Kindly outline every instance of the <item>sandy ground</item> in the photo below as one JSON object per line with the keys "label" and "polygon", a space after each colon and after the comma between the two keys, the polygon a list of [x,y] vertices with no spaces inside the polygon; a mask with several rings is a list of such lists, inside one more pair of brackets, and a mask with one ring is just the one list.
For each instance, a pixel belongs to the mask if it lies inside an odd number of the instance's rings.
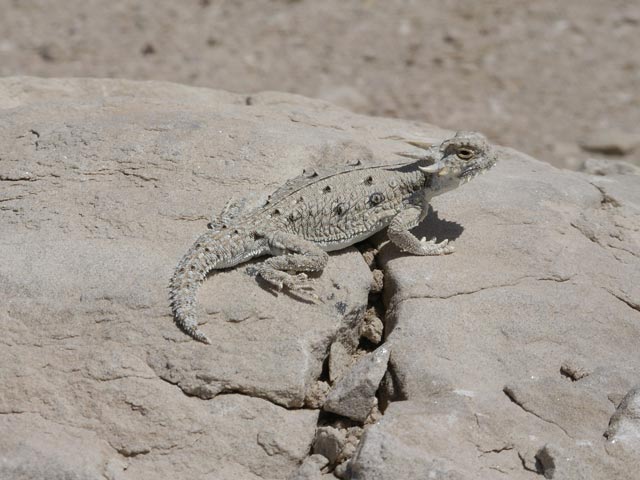
{"label": "sandy ground", "polygon": [[168,0],[0,0],[0,75],[75,76],[115,77],[164,80],[241,92],[277,90],[323,98],[362,113],[422,120],[448,128],[481,130],[495,140],[561,166],[576,168],[591,155],[579,146],[597,137],[601,143],[627,144],[618,158],[640,164],[640,147],[634,147],[640,133],[640,5],[637,0],[547,0],[425,1],[397,0],[326,1],[296,0],[190,0],[179,2]]}

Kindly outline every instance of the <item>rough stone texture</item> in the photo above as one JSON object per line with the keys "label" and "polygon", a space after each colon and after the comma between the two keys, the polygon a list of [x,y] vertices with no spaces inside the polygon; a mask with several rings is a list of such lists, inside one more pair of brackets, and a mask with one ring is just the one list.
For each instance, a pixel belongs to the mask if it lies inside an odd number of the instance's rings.
{"label": "rough stone texture", "polygon": [[329,426],[325,426],[317,429],[313,445],[313,452],[316,454],[320,454],[327,458],[329,462],[335,464],[338,460],[343,449],[344,449],[346,442],[346,431]]}
{"label": "rough stone texture", "polygon": [[342,415],[357,421],[364,422],[376,402],[375,394],[379,384],[386,371],[390,353],[388,348],[383,345],[372,352],[359,359],[355,365],[340,379],[329,393],[324,404],[324,410]]}
{"label": "rough stone texture", "polygon": [[[172,323],[165,287],[179,257],[206,225],[211,209],[219,211],[230,197],[267,194],[291,175],[318,164],[384,163],[406,148],[396,137],[417,134],[437,140],[451,133],[423,124],[355,115],[320,101],[274,93],[245,96],[163,83],[13,78],[0,81],[0,284],[5,300],[0,311],[0,433],[0,478],[79,478],[145,479],[150,478],[283,479],[295,474],[310,452],[318,421],[318,410],[297,408],[307,401],[319,406],[324,389],[318,382],[331,343],[357,341],[372,275],[356,249],[334,254],[326,271],[317,279],[324,303],[314,306],[265,291],[241,268],[210,276],[199,292],[201,326],[215,342],[210,348],[183,335]],[[498,165],[488,174],[434,202],[434,211],[416,234],[454,240],[456,253],[444,257],[410,258],[384,243],[375,262],[385,273],[385,347],[392,351],[381,397],[384,416],[367,427],[352,461],[339,467],[341,477],[357,479],[418,478],[534,480],[542,474],[559,479],[634,479],[640,467],[634,450],[614,441],[624,422],[609,420],[638,381],[640,333],[640,181],[638,176],[593,176],[562,171],[505,148]],[[312,478],[328,478],[317,458],[305,462]],[[616,416],[636,425],[626,406]]]}
{"label": "rough stone texture", "polygon": [[307,457],[297,471],[288,478],[288,480],[319,480],[323,478],[322,471],[328,464],[330,460],[319,454],[314,454]]}
{"label": "rough stone texture", "polygon": [[591,152],[601,153],[605,155],[609,155],[622,156],[631,152],[640,146],[640,134],[617,131],[601,131],[589,138],[582,141],[580,146],[585,150]]}
{"label": "rough stone texture", "polygon": [[640,458],[640,387],[636,387],[628,392],[612,416],[610,420],[608,428],[604,435],[608,438],[607,450],[614,455],[622,455],[630,457]]}
{"label": "rough stone texture", "polygon": [[[167,283],[178,259],[207,224],[210,209],[220,210],[229,197],[269,191],[307,166],[388,160],[402,144],[382,137],[418,129],[416,124],[360,117],[321,102],[273,92],[254,96],[250,107],[244,96],[167,84],[118,81],[11,78],[0,80],[0,158],[0,290],[5,294],[0,322],[3,333],[0,354],[0,417],[3,422],[25,422],[31,429],[11,425],[12,430],[52,432],[62,443],[28,440],[25,446],[4,436],[5,448],[19,450],[4,467],[18,472],[32,451],[51,450],[41,458],[68,474],[100,475],[110,465],[122,465],[117,478],[199,477],[232,478],[286,478],[309,452],[319,411],[284,409],[302,406],[308,390],[314,389],[332,340],[345,325],[355,331],[366,305],[372,274],[355,248],[336,254],[317,283],[323,302],[315,306],[264,290],[241,268],[210,276],[199,293],[202,327],[215,342],[211,347],[198,344],[180,332],[173,323],[168,304]],[[86,445],[88,466],[58,453],[69,436]],[[432,128],[427,133],[444,134]]]}
{"label": "rough stone texture", "polygon": [[[380,421],[366,430],[355,455],[350,462],[349,468],[353,479],[422,479],[457,480],[466,478],[462,472],[472,473],[480,464],[477,459],[484,453],[477,448],[478,438],[482,436],[472,428],[475,424],[472,411],[466,404],[466,398],[453,395],[421,400],[417,402],[409,401],[395,402],[391,404]],[[491,471],[476,471],[476,475],[468,478],[493,478],[485,475]],[[515,452],[510,452],[510,463],[514,464],[518,462]]]}
{"label": "rough stone texture", "polygon": [[[0,5],[0,75],[111,77],[170,81],[242,92],[269,90],[286,91],[324,99],[362,113],[417,119],[454,129],[482,130],[495,140],[555,164],[579,168],[582,155],[578,143],[608,131],[640,134],[640,75],[636,52],[640,51],[640,2],[636,0],[587,1],[583,0],[448,0],[345,0],[191,0],[179,2],[172,0],[1,0]],[[624,157],[640,166],[640,148]]]}
{"label": "rough stone texture", "polygon": [[580,170],[586,173],[596,175],[640,175],[640,167],[624,161],[619,161],[607,159],[588,158],[584,162]]}
{"label": "rough stone texture", "polygon": [[343,342],[339,339],[331,344],[328,364],[329,374],[329,378],[332,383],[339,381],[348,371],[353,362],[352,354],[355,351],[356,345],[351,342],[350,348],[347,348]]}
{"label": "rough stone texture", "polygon": [[[392,350],[382,403],[391,403],[379,425],[370,430],[385,440],[366,434],[355,464],[360,470],[357,479],[394,477],[373,475],[372,452],[383,443],[387,463],[408,463],[405,427],[418,438],[438,428],[444,430],[452,418],[464,425],[465,435],[474,438],[466,453],[459,451],[453,463],[443,444],[456,449],[463,434],[449,433],[420,447],[424,450],[412,455],[420,472],[444,461],[440,468],[466,478],[501,478],[503,472],[511,478],[535,478],[536,455],[547,443],[570,460],[553,478],[634,478],[637,472],[630,459],[622,460],[608,453],[603,435],[616,405],[637,382],[640,360],[637,354],[640,337],[640,179],[636,176],[593,177],[556,170],[505,149],[500,162],[490,174],[452,195],[436,198],[430,226],[423,227],[425,236],[457,237],[455,255],[429,259],[427,266],[400,254],[390,245],[383,246],[378,261],[385,269],[385,294],[387,306],[386,343]],[[443,409],[449,416],[431,419],[439,425],[402,424],[404,402],[413,405],[446,395],[465,398],[464,410],[455,401]],[[420,407],[429,415],[434,404]]]}
{"label": "rough stone texture", "polygon": [[306,394],[305,401],[305,406],[309,408],[319,409],[323,405],[327,395],[330,389],[329,383],[325,381],[317,381],[308,389]]}
{"label": "rough stone texture", "polygon": [[362,337],[364,337],[375,345],[381,343],[384,326],[383,322],[377,315],[377,313],[374,308],[369,308],[366,313],[362,324],[360,333]]}

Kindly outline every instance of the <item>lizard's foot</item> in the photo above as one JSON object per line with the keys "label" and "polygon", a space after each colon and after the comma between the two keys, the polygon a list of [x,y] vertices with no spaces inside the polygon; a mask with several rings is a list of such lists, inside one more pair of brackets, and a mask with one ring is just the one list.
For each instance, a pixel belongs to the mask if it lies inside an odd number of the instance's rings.
{"label": "lizard's foot", "polygon": [[446,239],[439,243],[436,243],[436,239],[435,237],[427,241],[425,237],[421,237],[420,242],[423,255],[441,255],[453,253],[455,251],[455,247],[452,245],[448,245],[449,241],[450,240]]}
{"label": "lizard's foot", "polygon": [[304,273],[300,273],[296,275],[289,275],[287,279],[285,280],[284,285],[290,293],[304,300],[314,303],[320,303],[320,297],[314,292],[315,288],[312,281],[308,279],[307,275]]}
{"label": "lizard's foot", "polygon": [[314,289],[313,282],[310,281],[305,273],[301,273],[294,275],[278,270],[265,269],[258,272],[261,277],[279,291],[286,289],[291,294],[304,300],[318,303],[320,300],[319,296],[313,292]]}

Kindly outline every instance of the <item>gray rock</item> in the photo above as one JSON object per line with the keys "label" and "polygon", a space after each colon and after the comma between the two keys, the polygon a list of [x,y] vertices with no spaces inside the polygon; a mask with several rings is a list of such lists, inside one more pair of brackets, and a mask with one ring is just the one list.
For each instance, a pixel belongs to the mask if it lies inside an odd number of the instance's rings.
{"label": "gray rock", "polygon": [[336,466],[333,473],[335,477],[344,480],[348,480],[351,478],[350,461],[345,461]]}
{"label": "gray rock", "polygon": [[329,369],[329,378],[332,383],[339,381],[348,371],[353,362],[353,356],[356,346],[351,342],[344,342],[349,344],[349,348],[339,339],[338,339],[332,343],[330,348],[328,365]]}
{"label": "gray rock", "polygon": [[[464,399],[439,397],[431,402],[395,402],[390,405],[384,416],[378,423],[367,428],[355,454],[350,463],[351,478],[359,480],[426,479],[435,479],[460,480],[468,478],[493,478],[488,475],[489,470],[482,470],[474,440],[477,435],[474,428],[464,422],[474,416],[464,404]],[[477,476],[468,476],[462,475],[466,466],[470,472],[477,472]]]}
{"label": "gray rock", "polygon": [[640,133],[633,133],[612,130],[608,131],[597,131],[588,138],[583,140],[580,145],[584,150],[609,155],[625,155],[636,149],[640,144]]}
{"label": "gray rock", "polygon": [[320,454],[313,454],[306,458],[300,466],[298,470],[288,477],[288,480],[319,480],[323,478],[322,469],[326,467],[329,463],[329,460]]}
{"label": "gray rock", "polygon": [[339,414],[363,423],[376,403],[375,395],[379,384],[386,371],[390,350],[384,345],[361,358],[353,367],[333,388],[328,395],[323,408],[327,411]]}
{"label": "gray rock", "polygon": [[328,393],[330,389],[330,385],[324,381],[318,381],[313,384],[307,392],[305,399],[305,406],[308,408],[312,408],[317,409],[321,408],[325,401]]}
{"label": "gray rock", "polygon": [[613,407],[608,399],[599,392],[587,387],[583,387],[582,382],[569,382],[559,377],[539,379],[527,379],[514,384],[507,385],[504,389],[505,394],[517,405],[530,414],[551,425],[555,425],[563,433],[578,441],[588,441],[601,435],[603,425],[611,415]]}
{"label": "gray rock", "polygon": [[618,406],[611,418],[605,435],[608,439],[607,450],[610,454],[617,454],[622,450],[626,456],[633,457],[640,460],[640,387],[636,387],[630,390]]}
{"label": "gray rock", "polygon": [[345,431],[329,426],[325,426],[317,429],[313,445],[313,452],[322,455],[328,459],[329,463],[334,464],[340,459],[343,450],[346,444],[347,437]]}
{"label": "gray rock", "polygon": [[366,313],[361,327],[360,335],[376,345],[382,341],[382,338],[384,327],[382,320],[377,315],[375,308],[369,308]]}
{"label": "gray rock", "polygon": [[637,478],[637,468],[640,464],[634,459],[625,464],[605,456],[591,445],[578,443],[569,448],[555,444],[545,444],[536,454],[537,473],[548,479],[562,480],[597,479],[620,479],[631,480]]}
{"label": "gray rock", "polygon": [[[187,478],[208,475],[219,479],[287,478],[311,450],[319,411],[297,409],[318,380],[330,344],[343,328],[357,337],[371,282],[371,272],[355,248],[333,255],[327,270],[315,281],[324,302],[314,306],[261,289],[243,268],[210,276],[199,292],[201,326],[215,342],[209,347],[195,343],[173,325],[167,298],[167,283],[180,256],[206,227],[211,209],[219,211],[230,197],[268,192],[307,166],[388,161],[401,144],[383,137],[408,131],[408,123],[387,119],[369,119],[302,97],[274,93],[256,94],[248,107],[245,96],[166,83],[111,80],[0,78],[0,287],[5,299],[0,315],[4,346],[0,350],[0,431],[23,432],[29,436],[1,435],[0,455],[13,451],[0,476],[14,479],[21,470],[31,479],[44,469],[61,478],[121,478],[126,467],[126,478]],[[449,133],[425,126],[426,133],[443,136]],[[64,453],[83,450],[84,461]]]}
{"label": "gray rock", "polygon": [[603,159],[595,158],[588,158],[583,163],[580,169],[582,171],[589,174],[602,176],[611,175],[640,175],[640,166],[637,166],[631,163],[620,160]]}
{"label": "gray rock", "polygon": [[[469,430],[481,426],[476,442],[482,451],[499,450],[509,443],[511,450],[481,455],[481,465],[467,460],[474,450],[460,452],[453,467],[471,478],[496,463],[512,479],[529,478],[518,457],[525,457],[529,466],[536,464],[535,453],[550,443],[598,474],[609,469],[627,478],[633,470],[628,457],[612,457],[605,449],[604,429],[617,403],[637,382],[640,360],[637,353],[640,339],[640,184],[637,176],[590,177],[557,169],[504,149],[499,165],[490,173],[450,195],[436,198],[426,227],[416,229],[419,235],[455,238],[456,252],[448,257],[418,258],[404,256],[388,244],[383,245],[377,260],[385,271],[386,341],[393,345],[385,387],[381,392],[382,405],[389,404],[380,425],[384,425],[397,400],[420,402],[439,394],[456,393],[472,400],[474,414],[461,419]],[[400,444],[402,428],[397,429],[398,443],[386,443],[385,454],[401,457],[408,446]],[[432,445],[425,449],[434,460],[451,458]],[[503,390],[509,384],[521,395],[515,403]],[[372,460],[365,449],[357,456],[360,465]],[[463,434],[449,433],[452,442],[463,438]]]}
{"label": "gray rock", "polygon": [[384,275],[381,269],[373,269],[372,272],[373,280],[371,286],[371,293],[379,293],[383,291],[384,285]]}
{"label": "gray rock", "polygon": [[[317,410],[299,409],[315,390],[330,344],[338,339],[349,355],[358,341],[372,274],[356,249],[334,254],[326,271],[316,281],[324,302],[314,306],[262,290],[242,268],[211,276],[200,291],[202,329],[216,340],[211,348],[192,341],[173,326],[165,287],[179,257],[206,225],[211,207],[219,211],[230,197],[267,192],[304,167],[362,162],[386,163],[405,147],[393,138],[417,130],[437,140],[450,133],[413,122],[358,116],[321,102],[275,92],[246,96],[157,82],[141,83],[113,80],[51,80],[0,79],[0,288],[6,300],[0,314],[4,346],[0,350],[0,432],[0,477],[101,478],[286,478],[297,470],[310,451],[318,421]],[[561,171],[505,148],[496,169],[462,189],[434,200],[434,211],[416,234],[454,240],[456,253],[443,257],[411,258],[384,244],[375,262],[385,271],[386,337],[393,347],[383,396],[384,416],[367,429],[350,464],[356,479],[412,478],[531,479],[542,461],[554,465],[554,478],[635,478],[638,457],[630,441],[611,441],[602,436],[615,408],[636,384],[640,363],[640,190],[637,175],[596,177]],[[355,411],[375,398],[375,381],[356,394]],[[622,413],[610,428],[615,439],[632,423]],[[344,451],[356,443],[348,435]],[[84,451],[82,459],[67,452]]]}

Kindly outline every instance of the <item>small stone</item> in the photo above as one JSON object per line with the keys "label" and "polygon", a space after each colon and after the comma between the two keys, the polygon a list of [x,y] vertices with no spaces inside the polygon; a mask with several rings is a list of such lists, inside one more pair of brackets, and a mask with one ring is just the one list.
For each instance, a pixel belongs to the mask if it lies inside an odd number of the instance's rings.
{"label": "small stone", "polygon": [[341,461],[350,459],[353,456],[362,437],[364,430],[362,427],[352,427],[347,430],[346,441],[343,449],[341,455],[338,460]]}
{"label": "small stone", "polygon": [[378,252],[378,250],[374,248],[370,247],[361,252],[363,258],[368,267],[372,270],[376,269],[377,264],[376,261],[376,256]]}
{"label": "small stone", "polygon": [[580,143],[581,148],[586,151],[598,153],[606,155],[611,155],[620,156],[625,155],[636,149],[640,144],[640,134],[636,133],[630,133],[613,130],[597,132],[587,139]]}
{"label": "small stone", "polygon": [[313,445],[313,452],[322,455],[328,459],[330,464],[336,464],[341,458],[341,454],[345,446],[347,438],[345,431],[329,426],[317,428],[315,439]]}
{"label": "small stone", "polygon": [[329,384],[324,381],[318,381],[311,386],[305,397],[305,405],[307,408],[318,409],[322,407],[326,399],[327,394],[330,388]]}
{"label": "small stone", "polygon": [[349,462],[348,460],[343,462],[336,466],[334,470],[334,475],[338,478],[342,480],[347,480],[351,478],[350,465],[350,460]]}
{"label": "small stone", "polygon": [[359,422],[365,422],[372,408],[376,403],[375,394],[380,382],[386,371],[390,353],[389,349],[385,346],[381,346],[373,352],[364,356],[355,365],[334,387],[327,397],[324,407],[324,410],[348,417]]}
{"label": "small stone", "polygon": [[378,317],[374,308],[369,308],[365,314],[365,317],[360,330],[360,335],[376,345],[381,342],[384,328],[382,320]]}
{"label": "small stone", "polygon": [[384,275],[382,270],[378,269],[372,270],[372,274],[373,280],[372,278],[370,293],[378,293],[382,292],[384,285]]}
{"label": "small stone", "polygon": [[329,463],[328,459],[319,454],[313,454],[305,459],[298,469],[293,474],[289,476],[287,480],[320,480],[322,477],[322,469],[326,467]]}
{"label": "small stone", "polygon": [[591,370],[589,369],[579,361],[571,359],[572,360],[565,360],[562,364],[560,368],[560,372],[567,377],[574,381],[581,379],[591,374]]}
{"label": "small stone", "polygon": [[378,407],[377,402],[376,402],[369,415],[365,421],[365,425],[369,425],[373,424],[377,422],[381,419],[383,415],[379,408]]}

